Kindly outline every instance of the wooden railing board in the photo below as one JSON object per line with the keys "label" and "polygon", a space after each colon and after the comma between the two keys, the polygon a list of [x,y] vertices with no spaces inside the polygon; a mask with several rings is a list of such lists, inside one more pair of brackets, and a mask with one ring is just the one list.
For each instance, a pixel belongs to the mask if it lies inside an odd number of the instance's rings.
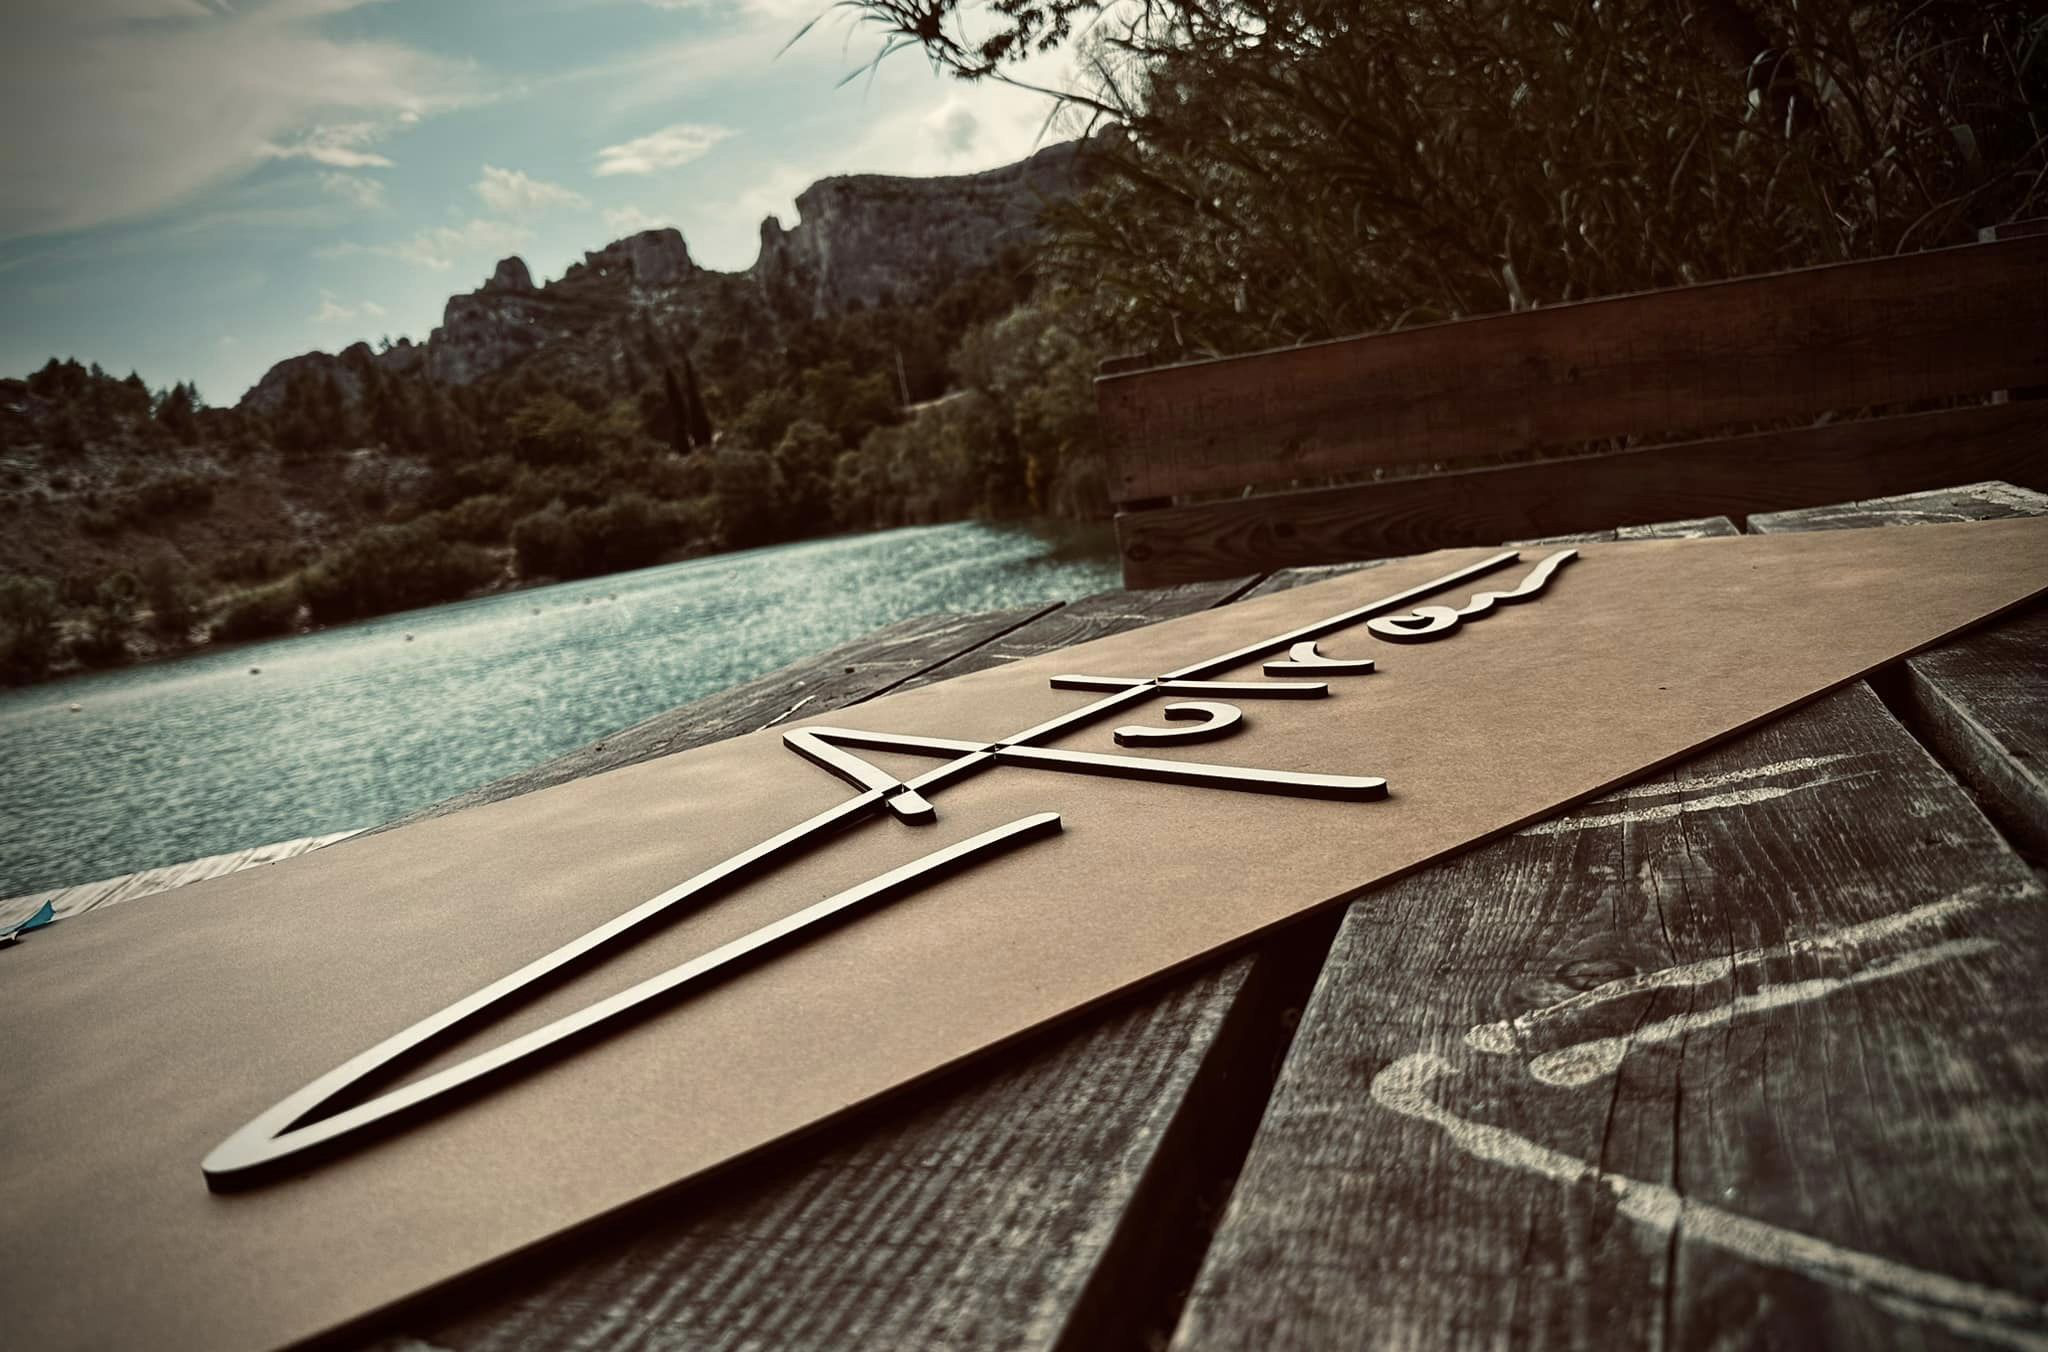
{"label": "wooden railing board", "polygon": [[1592,530],[1614,523],[1704,514],[1732,517],[1905,492],[1976,478],[1998,478],[2048,487],[2048,401],[2023,401],[1602,454],[1118,514],[1116,525],[1127,586],[1156,585],[1279,567]]}
{"label": "wooden railing board", "polygon": [[1392,465],[1415,465],[1650,432],[1672,433],[2042,384],[2048,371],[2048,237],[2026,237],[1553,307],[1099,378],[1096,388],[1111,457],[1110,492],[1115,501],[1212,492]]}

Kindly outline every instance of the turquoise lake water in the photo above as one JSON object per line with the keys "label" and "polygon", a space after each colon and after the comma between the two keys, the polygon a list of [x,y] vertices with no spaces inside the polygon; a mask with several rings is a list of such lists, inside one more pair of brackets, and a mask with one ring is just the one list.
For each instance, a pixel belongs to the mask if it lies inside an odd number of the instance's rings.
{"label": "turquoise lake water", "polygon": [[780,546],[419,610],[353,626],[0,693],[0,898],[247,847],[380,823],[911,615],[973,611],[1083,596],[1118,585],[1117,564],[1104,535],[1061,541],[1028,526],[954,523]]}

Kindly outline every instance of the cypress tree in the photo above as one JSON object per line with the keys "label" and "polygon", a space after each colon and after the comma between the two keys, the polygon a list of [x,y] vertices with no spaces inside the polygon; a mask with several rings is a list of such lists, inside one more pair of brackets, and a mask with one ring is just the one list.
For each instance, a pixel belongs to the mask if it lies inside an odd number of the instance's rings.
{"label": "cypress tree", "polygon": [[685,352],[683,359],[689,424],[688,429],[689,435],[695,444],[707,448],[711,446],[714,434],[703,399],[693,364]]}
{"label": "cypress tree", "polygon": [[680,387],[673,366],[663,366],[663,376],[668,412],[669,441],[678,454],[687,453],[695,447],[692,437],[687,396]]}

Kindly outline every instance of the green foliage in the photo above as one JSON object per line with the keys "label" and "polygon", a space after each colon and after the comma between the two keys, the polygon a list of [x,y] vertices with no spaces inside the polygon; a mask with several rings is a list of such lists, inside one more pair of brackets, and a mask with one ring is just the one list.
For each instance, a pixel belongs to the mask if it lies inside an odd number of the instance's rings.
{"label": "green foliage", "polygon": [[1108,0],[853,1],[870,19],[963,76],[983,78],[1048,47],[1082,45],[1091,79],[1067,98],[1074,111],[1119,122],[1125,134],[1100,140],[1101,186],[1056,211],[1049,270],[1091,301],[1104,331],[1120,344],[1168,354],[1234,352],[1404,325],[1970,240],[1977,226],[2039,213],[2048,164],[2039,110],[2048,104],[2048,30],[2031,0],[1939,0],[1897,7],[1846,0],[1677,0],[1661,5],[1572,0],[1448,0],[1426,5],[1318,0],[1159,0],[1095,25]]}
{"label": "green foliage", "polygon": [[806,419],[791,424],[773,452],[774,470],[781,489],[780,531],[793,538],[827,532],[833,528],[833,478],[836,459],[843,449],[841,438],[820,424]]}
{"label": "green foliage", "polygon": [[316,623],[327,623],[385,613],[457,599],[490,582],[498,573],[497,563],[481,548],[442,540],[428,521],[373,527],[329,553],[299,575],[300,591]]}
{"label": "green foliage", "polygon": [[727,548],[745,548],[776,542],[786,538],[783,507],[784,484],[773,456],[743,445],[723,445],[714,454],[712,464],[713,498],[720,537]]}
{"label": "green foliage", "polygon": [[789,388],[779,385],[754,394],[731,422],[728,431],[729,438],[739,444],[749,446],[772,446],[778,444],[790,425],[804,416],[804,407],[797,393]]}
{"label": "green foliage", "polygon": [[472,495],[435,515],[435,529],[442,538],[466,543],[487,544],[503,543],[507,538],[514,519],[514,500],[510,495],[499,493]]}
{"label": "green foliage", "polygon": [[142,524],[181,514],[196,513],[210,508],[215,500],[216,484],[212,477],[181,469],[145,480],[121,509],[131,523]]}
{"label": "green foliage", "polygon": [[646,566],[701,535],[702,523],[695,513],[630,492],[600,506],[568,509],[557,503],[521,518],[512,528],[511,537],[519,572],[524,577],[578,578]]}
{"label": "green foliage", "polygon": [[135,610],[142,596],[141,585],[133,575],[123,571],[115,571],[101,578],[88,605],[79,617],[81,626],[71,642],[72,655],[86,666],[112,665],[127,661],[131,656],[129,641],[136,627]]}
{"label": "green foliage", "polygon": [[197,619],[198,598],[196,584],[190,567],[182,558],[165,550],[151,556],[144,565],[140,581],[141,595],[150,612],[151,629],[166,638],[181,639],[191,630]]}
{"label": "green foliage", "polygon": [[46,674],[58,647],[57,625],[59,610],[56,588],[46,579],[29,575],[0,575],[0,679],[14,685],[35,680]]}
{"label": "green foliage", "polygon": [[240,641],[289,633],[296,627],[303,603],[296,576],[237,593],[230,597],[220,615],[211,626],[210,635],[217,640]]}
{"label": "green foliage", "polygon": [[507,421],[506,428],[511,450],[516,458],[529,465],[569,465],[597,459],[607,452],[631,441],[631,422],[621,411],[603,415],[593,413],[560,394],[546,394],[525,404]]}
{"label": "green foliage", "polygon": [[955,362],[965,383],[986,395],[998,418],[997,438],[1012,453],[985,464],[980,492],[984,512],[999,502],[1068,518],[1101,517],[1109,506],[1100,451],[1093,380],[1102,354],[1099,344],[1085,337],[1067,308],[1048,301],[1023,307],[966,335]]}

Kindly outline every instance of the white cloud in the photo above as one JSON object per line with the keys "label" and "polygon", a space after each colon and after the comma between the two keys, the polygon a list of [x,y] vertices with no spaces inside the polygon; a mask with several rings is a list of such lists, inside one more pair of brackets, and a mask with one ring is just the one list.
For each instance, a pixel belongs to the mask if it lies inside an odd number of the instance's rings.
{"label": "white cloud", "polygon": [[284,159],[305,158],[320,164],[347,169],[393,166],[391,159],[364,148],[381,137],[383,130],[377,123],[360,121],[333,125],[316,125],[299,132],[285,143],[263,142],[257,150],[264,158]]}
{"label": "white cloud", "polygon": [[699,158],[724,139],[734,134],[731,129],[713,125],[679,123],[629,141],[599,149],[593,172],[599,176],[626,174],[644,175],[681,166]]}
{"label": "white cloud", "polygon": [[376,209],[384,205],[385,187],[381,181],[363,175],[329,171],[320,174],[319,179],[322,190],[364,209]]}
{"label": "white cloud", "polygon": [[[322,307],[312,318],[313,322],[330,323],[347,321],[362,317],[370,318],[381,317],[386,313],[383,307],[370,300],[364,300],[355,305],[342,304],[332,292],[322,289]],[[223,338],[223,344],[232,344],[233,338]]]}
{"label": "white cloud", "polygon": [[923,125],[931,135],[941,154],[948,156],[964,154],[974,149],[980,133],[979,118],[958,98],[954,96],[925,116]]}
{"label": "white cloud", "polygon": [[368,254],[396,259],[440,271],[450,269],[458,259],[477,254],[503,255],[532,240],[533,231],[512,223],[474,217],[461,226],[440,226],[422,230],[406,240],[383,244],[344,243],[317,251],[320,257],[334,257]]}
{"label": "white cloud", "polygon": [[493,210],[504,213],[516,213],[544,210],[552,207],[587,208],[590,204],[581,194],[560,185],[532,178],[522,171],[499,168],[486,164],[474,189]]}
{"label": "white cloud", "polygon": [[629,205],[621,208],[606,209],[602,214],[606,226],[620,236],[630,235],[667,224],[663,220],[647,213],[636,206]]}
{"label": "white cloud", "polygon": [[304,159],[336,169],[374,167],[390,160],[375,143],[404,120],[477,99],[483,93],[471,69],[390,41],[336,39],[320,32],[319,18],[342,0],[292,0],[263,7],[185,6],[166,0],[114,0],[96,5],[38,4],[25,15],[11,11],[6,43],[0,45],[0,124],[35,131],[0,142],[0,179],[9,185],[0,213],[0,238],[80,229],[158,211],[274,158]]}

